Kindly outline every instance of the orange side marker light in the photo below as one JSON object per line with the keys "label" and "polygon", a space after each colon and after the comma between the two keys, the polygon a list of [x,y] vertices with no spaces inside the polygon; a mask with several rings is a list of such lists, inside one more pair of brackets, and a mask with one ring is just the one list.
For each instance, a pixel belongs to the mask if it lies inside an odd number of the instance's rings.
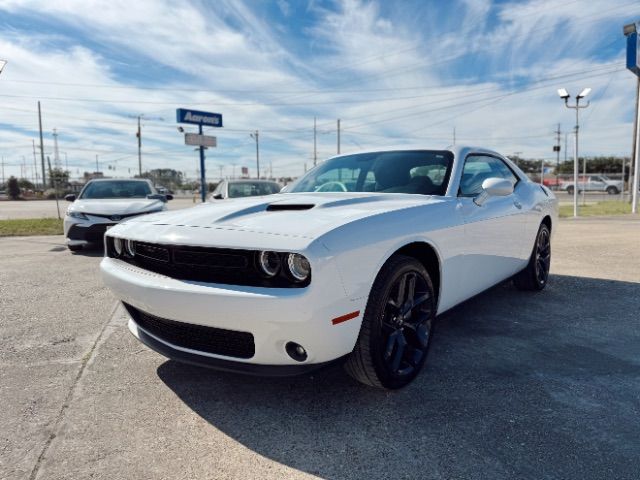
{"label": "orange side marker light", "polygon": [[352,319],[356,318],[360,315],[360,311],[355,311],[342,316],[340,316],[335,318],[331,321],[333,325],[336,325]]}

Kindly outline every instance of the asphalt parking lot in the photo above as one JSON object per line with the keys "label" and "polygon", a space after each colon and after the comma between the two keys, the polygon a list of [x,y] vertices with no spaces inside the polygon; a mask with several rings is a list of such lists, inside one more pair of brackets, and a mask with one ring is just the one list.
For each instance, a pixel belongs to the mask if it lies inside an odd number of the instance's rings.
{"label": "asphalt parking lot", "polygon": [[460,478],[497,479],[530,478],[639,478],[640,468],[640,218],[562,220],[556,227],[550,285],[544,292],[533,294],[516,291],[510,284],[497,286],[440,317],[426,369],[413,385],[399,392],[381,392],[355,383],[336,367],[309,376],[274,380],[214,372],[169,361],[141,345],[127,331],[123,311],[101,283],[97,272],[101,251],[72,254],[64,247],[62,237],[0,238],[0,478],[246,479],[313,478],[338,479]]}

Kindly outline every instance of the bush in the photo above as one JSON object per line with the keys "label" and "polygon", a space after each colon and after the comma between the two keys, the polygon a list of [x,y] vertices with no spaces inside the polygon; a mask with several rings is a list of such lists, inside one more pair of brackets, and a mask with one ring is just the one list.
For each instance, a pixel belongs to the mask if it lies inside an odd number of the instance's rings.
{"label": "bush", "polygon": [[12,175],[9,179],[8,184],[8,194],[9,198],[13,200],[17,200],[20,196],[20,187],[19,189],[18,180],[14,177]]}

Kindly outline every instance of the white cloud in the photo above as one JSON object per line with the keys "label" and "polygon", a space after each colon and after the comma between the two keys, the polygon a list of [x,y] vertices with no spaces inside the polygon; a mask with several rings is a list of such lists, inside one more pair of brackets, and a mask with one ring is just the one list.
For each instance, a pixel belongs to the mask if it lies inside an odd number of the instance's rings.
{"label": "white cloud", "polygon": [[[329,6],[309,3],[305,15],[281,0],[277,6],[305,35],[285,38],[290,31],[265,16],[262,6],[234,1],[171,3],[167,1],[124,2],[35,1],[2,1],[0,10],[10,26],[14,17],[37,24],[45,19],[53,30],[8,28],[0,34],[0,54],[11,62],[0,78],[0,123],[15,127],[0,129],[0,153],[17,165],[30,151],[37,125],[36,98],[42,99],[47,152],[51,152],[51,129],[59,128],[61,149],[69,152],[69,163],[82,170],[92,168],[96,151],[105,162],[119,157],[117,174],[137,166],[134,115],[162,116],[166,121],[146,120],[142,129],[145,167],[171,166],[195,175],[196,154],[184,146],[173,119],[176,106],[192,106],[224,113],[226,127],[218,131],[219,149],[208,151],[211,177],[217,176],[221,163],[253,166],[254,152],[249,130],[261,129],[261,151],[266,165],[272,161],[274,172],[300,174],[304,163],[311,164],[313,116],[319,117],[318,151],[321,158],[335,153],[335,118],[343,119],[343,150],[387,144],[405,140],[440,147],[450,142],[454,126],[460,142],[479,143],[507,152],[521,151],[528,156],[551,156],[552,131],[559,121],[567,131],[573,126],[572,112],[564,108],[554,93],[558,85],[574,90],[589,85],[594,89],[591,108],[585,111],[581,151],[588,154],[629,152],[633,103],[633,77],[626,71],[587,79],[583,77],[614,60],[622,66],[623,41],[618,28],[631,16],[640,14],[640,4],[611,5],[605,0],[556,2],[536,0],[495,4],[487,0],[464,0],[452,5],[345,0]],[[499,99],[498,95],[518,91],[533,81],[579,71],[585,74],[544,83],[544,87]],[[103,101],[54,100],[60,97]]]}

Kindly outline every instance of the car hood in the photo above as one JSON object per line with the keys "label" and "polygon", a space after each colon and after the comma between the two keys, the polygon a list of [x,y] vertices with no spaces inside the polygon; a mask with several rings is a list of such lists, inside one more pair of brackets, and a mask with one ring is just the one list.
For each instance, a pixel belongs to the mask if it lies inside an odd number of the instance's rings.
{"label": "car hood", "polygon": [[[444,198],[410,194],[344,193],[291,193],[231,200],[226,202],[206,203],[189,209],[167,212],[131,219],[123,225],[128,233],[140,240],[171,243],[210,244],[214,242],[217,246],[242,247],[266,247],[265,243],[271,245],[281,245],[287,236],[290,240],[287,245],[304,245],[337,227],[359,219],[382,213],[423,205],[442,202]],[[126,231],[120,228],[115,233]]]}
{"label": "car hood", "polygon": [[87,214],[106,215],[119,215],[123,216],[157,210],[163,208],[163,202],[156,199],[78,199],[70,206],[70,210]]}

